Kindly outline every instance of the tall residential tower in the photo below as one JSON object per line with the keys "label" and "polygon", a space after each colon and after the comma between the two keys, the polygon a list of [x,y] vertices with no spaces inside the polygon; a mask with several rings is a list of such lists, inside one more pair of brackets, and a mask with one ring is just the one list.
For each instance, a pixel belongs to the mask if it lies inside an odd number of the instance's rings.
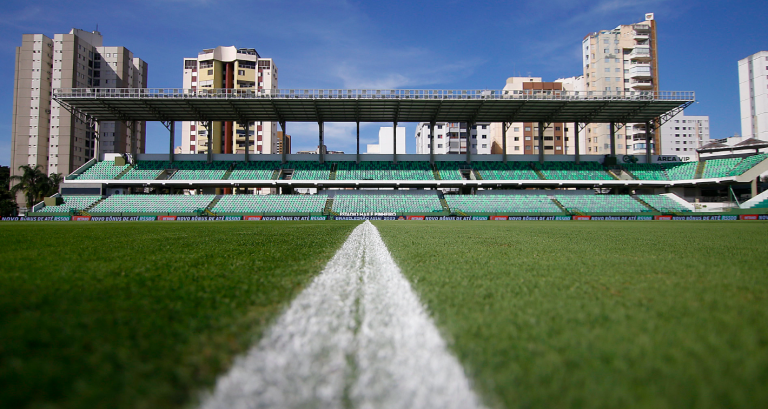
{"label": "tall residential tower", "polygon": [[741,118],[741,130],[744,139],[755,138],[768,142],[768,51],[761,51],[738,62],[739,87]]}
{"label": "tall residential tower", "polygon": [[[276,90],[278,86],[278,71],[271,58],[261,58],[254,48],[218,47],[214,49],[206,49],[200,52],[196,58],[184,58],[183,87],[195,91],[221,89]],[[208,134],[203,122],[182,122],[182,153],[207,153],[210,145],[214,153],[246,153],[246,137],[244,124],[228,121],[220,121],[211,123],[211,138]],[[250,122],[249,127],[249,153],[278,153],[281,148],[277,138],[277,124],[273,122]]]}
{"label": "tall residential tower", "polygon": [[12,174],[18,174],[18,167],[22,165],[43,165],[45,174],[54,173],[69,174],[99,153],[126,152],[143,153],[145,142],[145,122],[100,122],[98,141],[94,129],[52,100],[52,90],[61,88],[147,88],[147,64],[124,47],[108,47],[102,45],[102,35],[98,32],[89,32],[73,28],[68,34],[55,34],[52,39],[42,34],[25,34],[22,38],[22,44],[16,51],[12,129],[12,145],[11,168]]}
{"label": "tall residential tower", "polygon": [[[589,34],[582,41],[583,73],[587,91],[597,91],[629,96],[644,92],[659,92],[656,25],[653,13],[646,13],[644,21],[635,24],[621,25],[611,30],[603,30]],[[645,138],[645,124],[627,124],[616,133],[616,154],[642,155],[646,153]],[[608,124],[591,124],[585,129],[586,147],[584,154],[610,154],[610,130]],[[661,132],[654,132],[652,149],[657,155],[659,152]]]}

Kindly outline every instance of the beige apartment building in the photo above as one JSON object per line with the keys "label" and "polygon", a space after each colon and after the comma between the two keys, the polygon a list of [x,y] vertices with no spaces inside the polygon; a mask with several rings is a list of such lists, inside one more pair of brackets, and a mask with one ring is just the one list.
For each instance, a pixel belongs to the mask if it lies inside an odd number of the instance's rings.
{"label": "beige apartment building", "polygon": [[[507,123],[506,137],[507,141],[507,154],[516,154],[539,155],[539,123]],[[580,89],[579,77],[566,79],[560,79],[554,82],[543,82],[541,77],[509,77],[503,90],[530,93],[543,93],[561,91],[575,91]],[[559,155],[574,154],[573,123],[552,123],[544,129],[544,155]],[[503,153],[503,140],[502,123],[491,123],[490,132],[492,143],[492,153]]]}
{"label": "beige apartment building", "polygon": [[25,34],[22,38],[22,45],[16,49],[16,56],[12,127],[12,147],[11,168],[13,174],[18,174],[18,167],[22,165],[42,165],[46,174],[55,173],[68,174],[101,153],[123,152],[144,153],[145,137],[145,122],[102,122],[98,129],[72,114],[52,99],[52,90],[60,88],[147,88],[147,64],[124,47],[104,47],[101,33],[73,29],[67,34],[55,34],[53,39],[43,34]]}
{"label": "beige apartment building", "polygon": [[[183,87],[194,91],[210,89],[276,90],[278,86],[278,71],[271,58],[261,58],[255,49],[218,46],[213,49],[204,49],[194,58],[184,58]],[[245,153],[246,145],[245,124],[231,121],[215,121],[211,123],[210,136],[204,122],[183,122],[181,152],[186,153],[208,153],[209,148],[215,153]],[[256,121],[249,124],[248,152],[266,154],[279,153],[282,147],[277,138],[277,123]]]}
{"label": "beige apartment building", "polygon": [[[656,24],[653,13],[647,13],[643,22],[627,25],[621,25],[611,30],[603,30],[587,35],[582,41],[583,74],[587,91],[596,91],[629,96],[647,92],[659,92]],[[645,137],[645,124],[627,124],[616,133],[616,154],[642,155],[646,154]],[[608,124],[590,124],[585,128],[586,145],[581,153],[588,154],[610,154],[610,129]],[[661,131],[656,131],[653,136],[654,145],[652,149],[654,154],[659,154]]]}

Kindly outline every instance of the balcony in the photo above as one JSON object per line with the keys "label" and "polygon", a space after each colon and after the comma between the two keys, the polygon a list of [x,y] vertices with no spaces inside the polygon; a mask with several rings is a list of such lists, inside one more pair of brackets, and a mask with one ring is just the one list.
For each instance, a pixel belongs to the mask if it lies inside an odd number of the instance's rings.
{"label": "balcony", "polygon": [[634,24],[633,27],[636,33],[637,32],[650,33],[650,30],[651,28],[649,24]]}
{"label": "balcony", "polygon": [[635,47],[630,54],[630,58],[633,60],[649,60],[651,59],[651,55],[650,48],[648,47]]}
{"label": "balcony", "polygon": [[634,39],[637,41],[643,41],[647,40],[651,37],[650,36],[649,32],[645,32],[639,31],[636,30],[633,35]]}
{"label": "balcony", "polygon": [[635,80],[631,81],[631,88],[639,90],[649,90],[653,88],[653,82],[649,80]]}
{"label": "balcony", "polygon": [[630,68],[629,73],[630,78],[637,79],[648,79],[652,78],[652,73],[650,65],[645,64],[643,65],[634,66]]}

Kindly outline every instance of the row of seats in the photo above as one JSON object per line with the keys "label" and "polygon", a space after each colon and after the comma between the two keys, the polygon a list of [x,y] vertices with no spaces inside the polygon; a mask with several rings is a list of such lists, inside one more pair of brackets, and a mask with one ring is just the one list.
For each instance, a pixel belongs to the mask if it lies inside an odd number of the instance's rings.
{"label": "row of seats", "polygon": [[395,163],[382,161],[367,161],[358,163],[354,162],[337,162],[336,179],[339,180],[435,180],[434,174],[432,170],[429,162],[417,161],[403,161]]}
{"label": "row of seats", "polygon": [[84,172],[77,176],[77,179],[82,180],[96,180],[113,179],[130,166],[129,164],[121,166],[115,165],[114,161],[101,161],[103,162],[98,162],[87,168]]}
{"label": "row of seats", "polygon": [[323,211],[326,203],[327,195],[227,195],[222,197],[218,203],[212,209],[214,213],[267,213],[271,212],[290,213],[308,213],[312,212],[319,213]]}
{"label": "row of seats", "polygon": [[422,213],[439,212],[443,210],[438,195],[434,194],[353,194],[336,195],[333,202],[332,211],[339,213],[374,213],[379,212],[402,213]]}
{"label": "row of seats", "polygon": [[113,195],[98,204],[89,212],[94,213],[194,213],[203,211],[214,199],[216,195]]}
{"label": "row of seats", "polygon": [[[443,207],[437,194],[339,194],[334,197],[332,211],[339,213],[429,213],[442,211]],[[215,195],[113,195],[98,203],[90,212],[95,213],[199,213],[213,202]],[[318,213],[323,211],[328,197],[323,194],[313,195],[223,195],[212,209],[214,213]],[[552,213],[561,212],[561,208],[545,194],[523,195],[501,195],[446,195],[445,200],[451,211],[469,213]],[[585,213],[631,213],[651,211],[629,195],[554,195],[555,199],[569,211]],[[85,209],[100,200],[101,196],[64,196],[64,205],[45,207],[39,212],[60,213]],[[665,195],[638,195],[640,199],[662,212],[685,212],[690,210]]]}
{"label": "row of seats", "polygon": [[445,198],[450,209],[455,212],[474,213],[501,213],[505,212],[514,213],[532,213],[555,212],[561,212],[561,210],[547,195],[477,195],[473,196],[467,195],[446,195]]}
{"label": "row of seats", "polygon": [[81,196],[77,195],[68,195],[66,196],[62,195],[63,203],[56,206],[45,206],[38,212],[49,213],[67,213],[85,209],[102,198],[101,196],[85,195]]}
{"label": "row of seats", "polygon": [[630,196],[626,195],[555,195],[555,197],[565,208],[571,212],[592,213],[605,213],[646,212],[651,210]]}
{"label": "row of seats", "polygon": [[[120,178],[124,180],[155,180],[166,170],[173,170],[170,180],[222,180],[230,169],[229,180],[273,180],[278,170],[292,170],[292,180],[328,180],[331,176],[331,170],[336,167],[336,180],[435,180],[435,173],[428,161],[403,161],[396,163],[384,161],[369,161],[358,163],[352,161],[330,162],[299,161],[283,163],[276,161],[259,161],[243,162],[216,161],[209,163],[202,161],[139,161]],[[552,161],[543,163],[524,161],[494,162],[478,161],[470,164],[459,162],[436,162],[435,167],[441,180],[463,180],[462,171],[476,172],[482,180],[538,180],[542,178],[549,180],[610,180],[614,178],[598,162],[588,161],[579,163]],[[702,178],[718,178],[740,175],[767,158],[768,154],[760,154],[744,158],[709,159],[704,162],[689,162],[642,164],[626,164],[620,165],[638,180],[685,180],[694,179],[699,165],[703,166]],[[113,161],[96,162],[75,178],[82,180],[114,179],[129,166],[115,166]]]}
{"label": "row of seats", "polygon": [[674,200],[664,195],[638,195],[638,198],[644,201],[659,211],[667,213],[672,212],[690,212],[691,210]]}

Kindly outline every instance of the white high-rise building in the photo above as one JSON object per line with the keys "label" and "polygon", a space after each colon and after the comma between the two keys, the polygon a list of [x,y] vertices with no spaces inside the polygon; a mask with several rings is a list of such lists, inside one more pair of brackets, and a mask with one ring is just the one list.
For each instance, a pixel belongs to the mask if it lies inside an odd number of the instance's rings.
{"label": "white high-rise building", "polygon": [[[603,92],[629,96],[636,93],[659,92],[656,26],[653,13],[646,13],[644,21],[635,24],[621,25],[611,30],[603,30],[589,34],[583,39],[582,46],[583,70],[587,91]],[[645,124],[627,124],[615,133],[615,154],[642,155],[646,153],[645,138]],[[609,124],[590,124],[584,131],[587,140],[586,149],[582,149],[583,154],[602,155],[610,153],[610,131]],[[652,131],[655,152],[662,133]]]}
{"label": "white high-rise building", "polygon": [[82,88],[147,88],[147,64],[126,48],[117,46],[103,46],[103,37],[98,31],[90,32],[73,28],[68,34],[55,34],[52,39],[43,34],[25,34],[22,38],[22,45],[16,49],[16,64],[12,127],[12,147],[11,168],[12,174],[18,174],[18,167],[22,165],[42,165],[45,173],[59,173],[67,175],[100,153],[144,153],[145,136],[145,122],[100,122],[97,141],[96,129],[73,115],[52,99],[52,90],[57,89]]}
{"label": "white high-rise building", "polygon": [[682,157],[688,157],[692,160],[698,160],[698,154],[696,149],[700,148],[710,142],[709,125],[709,116],[687,116],[682,113],[670,120],[662,126],[662,132],[664,136],[661,147],[661,155],[676,155]]}
{"label": "white high-rise building", "polygon": [[[467,147],[467,128],[468,124],[465,122],[437,122],[435,125],[435,145],[434,154],[465,154]],[[470,131],[470,140],[469,145],[471,154],[488,154],[492,153],[491,124],[487,123],[477,123]],[[430,130],[430,124],[427,122],[422,122],[417,125],[415,133],[416,141],[416,154],[429,154],[431,149],[429,140]]]}
{"label": "white high-rise building", "polygon": [[748,139],[753,137],[768,142],[768,51],[761,51],[738,62],[739,86],[742,136]]}
{"label": "white high-rise building", "polygon": [[[255,49],[219,46],[213,49],[203,49],[196,58],[184,58],[183,88],[197,91],[222,89],[263,90],[276,90],[278,86],[278,71],[272,59],[260,57]],[[203,122],[182,122],[182,141],[181,150],[185,153],[207,153],[210,145],[213,153],[246,153],[246,139],[249,139],[248,152],[256,154],[261,153],[265,154],[278,153],[280,148],[277,138],[277,130],[278,126],[276,122],[250,122],[249,127],[249,138],[246,138],[244,123],[228,121],[213,121],[209,136]]]}
{"label": "white high-rise building", "polygon": [[[385,154],[393,154],[394,150],[393,142],[393,127],[380,127],[379,132],[379,144],[368,144],[366,153]],[[405,139],[405,127],[397,127],[397,154],[406,154]]]}

